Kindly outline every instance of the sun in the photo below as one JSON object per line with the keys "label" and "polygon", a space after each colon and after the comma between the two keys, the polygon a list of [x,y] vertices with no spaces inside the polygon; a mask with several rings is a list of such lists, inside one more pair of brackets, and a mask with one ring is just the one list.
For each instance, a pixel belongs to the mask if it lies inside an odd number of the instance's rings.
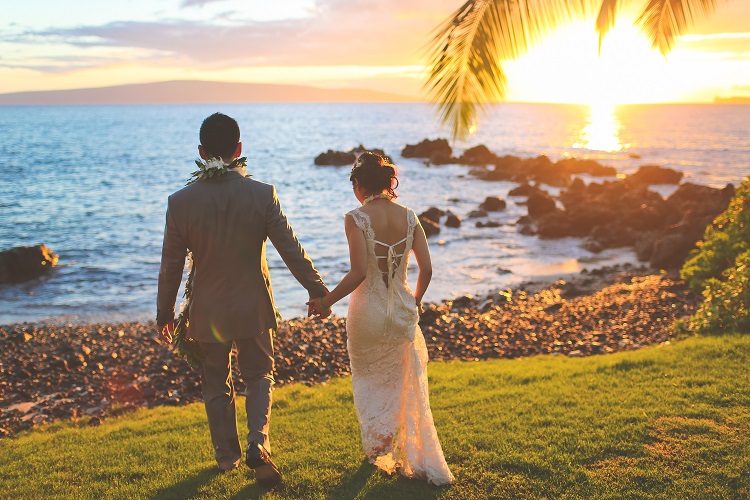
{"label": "sun", "polygon": [[508,61],[505,65],[510,85],[508,100],[586,104],[604,109],[619,104],[664,102],[675,100],[674,89],[663,84],[665,73],[669,71],[667,61],[656,50],[652,49],[649,41],[630,20],[623,17],[604,39],[599,54],[598,39],[592,20],[579,21],[560,27],[517,61]]}

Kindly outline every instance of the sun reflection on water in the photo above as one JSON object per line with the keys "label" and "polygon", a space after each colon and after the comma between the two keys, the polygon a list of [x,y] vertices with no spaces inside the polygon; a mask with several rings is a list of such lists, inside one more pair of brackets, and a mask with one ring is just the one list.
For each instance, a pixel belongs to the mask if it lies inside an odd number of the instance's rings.
{"label": "sun reflection on water", "polygon": [[620,123],[615,112],[615,106],[610,103],[599,103],[589,105],[589,112],[588,121],[581,131],[579,141],[573,144],[573,148],[612,152],[617,152],[623,150],[624,146],[619,140]]}

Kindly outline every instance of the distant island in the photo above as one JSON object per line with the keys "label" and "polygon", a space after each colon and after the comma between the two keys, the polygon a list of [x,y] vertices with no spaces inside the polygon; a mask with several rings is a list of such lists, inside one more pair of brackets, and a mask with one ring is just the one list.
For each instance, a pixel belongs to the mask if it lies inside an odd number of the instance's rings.
{"label": "distant island", "polygon": [[297,85],[219,82],[186,80],[124,85],[97,88],[45,91],[21,92],[0,94],[0,105],[80,105],[103,104],[147,104],[232,103],[266,102],[270,103],[295,102],[418,102],[418,98],[365,89],[352,89],[348,88],[332,89]]}
{"label": "distant island", "polygon": [[718,96],[714,98],[714,103],[719,104],[750,104],[750,97],[736,96],[724,98]]}

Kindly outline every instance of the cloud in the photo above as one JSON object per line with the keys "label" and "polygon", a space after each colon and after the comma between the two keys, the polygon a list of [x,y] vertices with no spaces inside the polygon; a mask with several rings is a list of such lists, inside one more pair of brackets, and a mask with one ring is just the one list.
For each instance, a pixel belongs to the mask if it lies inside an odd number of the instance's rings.
{"label": "cloud", "polygon": [[[215,18],[209,21],[182,20],[132,21],[118,21],[96,26],[83,26],[25,33],[13,41],[31,43],[63,43],[73,48],[110,47],[145,49],[168,55],[178,61],[215,68],[246,66],[307,66],[328,65],[394,66],[419,64],[426,44],[435,25],[454,7],[454,0],[414,0],[406,6],[399,0],[326,0],[317,3],[309,18],[268,21],[230,21]],[[183,0],[183,6],[196,6],[220,0]]]}
{"label": "cloud", "polygon": [[182,5],[182,7],[202,7],[207,4],[211,3],[215,3],[224,0],[183,0]]}
{"label": "cloud", "polygon": [[[0,67],[10,69],[20,69],[31,70],[51,74],[63,74],[74,71],[98,68],[116,63],[132,61],[134,55],[121,53],[119,54],[97,55],[53,55],[24,58],[0,58]],[[148,60],[153,63],[163,65],[168,63],[164,55],[157,52],[147,53],[139,50],[137,56],[140,61]]]}
{"label": "cloud", "polygon": [[750,58],[750,32],[740,32],[738,33],[693,34],[683,35],[679,40],[679,47],[689,50],[698,52],[719,53],[723,54],[727,57],[739,59]]}

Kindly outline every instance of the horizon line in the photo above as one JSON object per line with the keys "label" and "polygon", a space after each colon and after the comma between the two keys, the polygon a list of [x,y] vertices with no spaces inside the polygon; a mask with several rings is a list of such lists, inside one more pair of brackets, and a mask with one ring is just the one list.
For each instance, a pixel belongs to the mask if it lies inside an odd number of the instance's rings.
{"label": "horizon line", "polygon": [[[0,97],[7,97],[25,95],[34,95],[58,92],[72,92],[91,91],[164,84],[197,83],[225,85],[239,85],[275,87],[288,87],[326,91],[370,92],[376,95],[392,96],[395,100],[380,99],[376,101],[363,100],[359,101],[338,101],[322,100],[300,101],[290,100],[289,103],[340,103],[344,102],[361,103],[377,102],[386,103],[432,103],[427,98],[364,87],[324,87],[312,84],[308,84],[272,82],[249,82],[191,79],[182,80],[166,80],[108,85],[96,87],[84,87],[57,89],[25,90],[0,93]],[[713,100],[612,103],[612,106],[648,105],[671,104],[745,104],[750,103],[750,96],[734,96],[724,97],[716,95]],[[73,106],[90,105],[122,105],[213,104],[217,101],[195,102],[166,102],[122,103],[63,103],[31,104],[0,103],[0,106],[42,106],[69,105]],[[539,104],[580,105],[591,106],[591,103],[577,102],[516,100],[506,100],[489,103],[490,105],[505,104]],[[279,103],[288,101],[250,100],[246,101],[227,101],[226,104],[263,103]]]}

